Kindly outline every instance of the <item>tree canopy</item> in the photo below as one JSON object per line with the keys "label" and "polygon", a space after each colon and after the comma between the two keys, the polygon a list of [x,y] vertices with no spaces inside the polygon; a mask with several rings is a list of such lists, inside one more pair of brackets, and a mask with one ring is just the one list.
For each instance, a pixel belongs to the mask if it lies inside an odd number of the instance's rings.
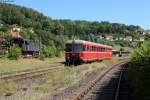
{"label": "tree canopy", "polygon": [[73,35],[79,37],[82,35],[86,34],[91,33],[95,35],[102,34],[131,34],[140,28],[139,26],[129,25],[130,26],[123,24],[115,23],[111,23],[106,21],[98,22],[97,21],[93,22],[86,21],[80,20],[54,20],[49,17],[43,15],[43,14],[36,11],[30,8],[27,8],[16,5],[8,4],[0,4],[0,23],[7,25],[17,24],[22,27],[26,28],[31,27],[33,27],[35,31],[42,30],[47,32],[50,34],[52,33],[56,35],[60,34],[64,34],[63,33],[71,37]]}

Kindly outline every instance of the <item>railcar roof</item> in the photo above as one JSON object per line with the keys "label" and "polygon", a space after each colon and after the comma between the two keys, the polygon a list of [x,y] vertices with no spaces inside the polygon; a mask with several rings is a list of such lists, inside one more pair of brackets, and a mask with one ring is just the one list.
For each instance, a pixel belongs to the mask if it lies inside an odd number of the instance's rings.
{"label": "railcar roof", "polygon": [[112,48],[112,46],[105,45],[98,43],[91,42],[83,40],[68,40],[67,43],[68,44],[74,43],[79,44],[90,44],[102,46],[110,48]]}

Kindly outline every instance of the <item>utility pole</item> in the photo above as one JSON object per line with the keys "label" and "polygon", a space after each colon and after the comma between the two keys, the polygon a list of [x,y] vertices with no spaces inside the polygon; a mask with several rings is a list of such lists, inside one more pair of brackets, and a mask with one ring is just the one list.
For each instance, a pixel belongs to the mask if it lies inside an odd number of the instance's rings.
{"label": "utility pole", "polygon": [[41,46],[41,34],[39,37],[39,54],[41,57],[41,51],[42,53]]}
{"label": "utility pole", "polygon": [[95,42],[95,41],[91,34],[93,33],[88,33],[88,35],[89,41],[94,42]]}

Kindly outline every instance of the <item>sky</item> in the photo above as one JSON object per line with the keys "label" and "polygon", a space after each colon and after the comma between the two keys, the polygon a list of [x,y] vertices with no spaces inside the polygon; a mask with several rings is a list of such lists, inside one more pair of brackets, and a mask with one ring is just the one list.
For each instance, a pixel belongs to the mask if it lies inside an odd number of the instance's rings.
{"label": "sky", "polygon": [[130,25],[138,25],[144,28],[145,29],[150,29],[150,0],[13,0],[15,4],[31,8],[40,12],[47,16],[51,17],[53,19],[67,19],[78,20],[97,21],[108,21],[114,23],[120,23]]}

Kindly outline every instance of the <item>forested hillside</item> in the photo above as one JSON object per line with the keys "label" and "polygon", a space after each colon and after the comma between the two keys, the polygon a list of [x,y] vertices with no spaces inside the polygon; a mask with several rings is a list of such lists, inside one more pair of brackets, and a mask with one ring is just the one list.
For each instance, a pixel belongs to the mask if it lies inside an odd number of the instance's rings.
{"label": "forested hillside", "polygon": [[[41,39],[41,41],[45,48],[47,49],[47,48],[51,49],[51,48],[55,49],[64,50],[64,44],[66,40],[74,38],[79,39],[90,40],[92,39],[88,37],[94,36],[96,36],[106,34],[115,34],[116,36],[125,35],[130,35],[134,37],[138,37],[138,30],[141,29],[139,26],[119,24],[120,23],[112,23],[104,21],[102,22],[94,22],[79,20],[55,20],[49,17],[43,15],[43,14],[36,11],[32,9],[19,6],[10,4],[0,4],[0,35],[3,34],[7,35],[7,33],[11,25],[16,24],[21,27],[21,31],[20,33],[23,38],[28,39],[38,40]],[[24,30],[30,27],[33,27],[34,31],[34,33],[30,34]]]}

